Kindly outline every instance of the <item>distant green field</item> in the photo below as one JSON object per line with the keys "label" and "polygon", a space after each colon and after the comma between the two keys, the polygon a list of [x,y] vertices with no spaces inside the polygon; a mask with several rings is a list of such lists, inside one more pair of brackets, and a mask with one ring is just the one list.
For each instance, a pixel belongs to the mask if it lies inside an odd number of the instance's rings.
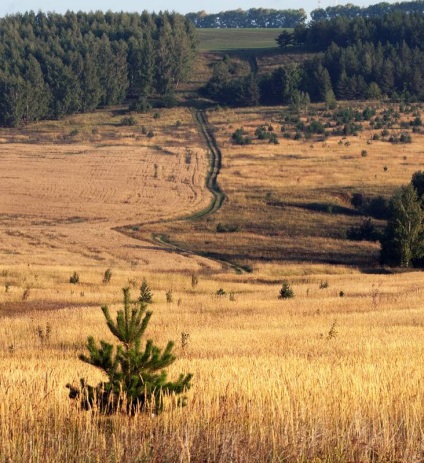
{"label": "distant green field", "polygon": [[250,29],[206,29],[198,28],[197,33],[200,41],[199,46],[200,51],[217,51],[255,49],[268,49],[277,47],[276,38],[283,29],[258,29],[254,28]]}

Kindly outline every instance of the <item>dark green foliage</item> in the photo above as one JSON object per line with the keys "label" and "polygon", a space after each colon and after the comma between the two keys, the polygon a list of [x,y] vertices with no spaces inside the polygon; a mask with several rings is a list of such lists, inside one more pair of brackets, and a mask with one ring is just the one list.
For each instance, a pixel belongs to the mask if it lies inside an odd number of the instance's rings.
{"label": "dark green foliage", "polygon": [[385,198],[381,196],[372,197],[368,197],[360,193],[355,193],[352,195],[351,202],[352,206],[360,212],[361,214],[373,217],[377,219],[388,219],[390,215],[390,208],[389,201]]}
{"label": "dark green foliage", "polygon": [[180,14],[165,12],[157,14],[113,13],[109,11],[105,14],[100,12],[90,13],[76,13],[68,12],[64,15],[53,13],[30,13],[10,15],[0,19],[0,126],[16,126],[44,118],[58,118],[77,112],[94,110],[98,107],[123,103],[127,96],[139,99],[143,111],[145,98],[171,94],[180,83],[188,78],[195,57],[197,42],[193,25]]}
{"label": "dark green foliage", "polygon": [[137,122],[135,118],[132,116],[126,116],[122,118],[120,122],[120,125],[125,126],[135,126]]}
{"label": "dark green foliage", "polygon": [[424,172],[422,171],[418,171],[413,174],[411,181],[411,183],[416,191],[418,196],[421,201],[423,201],[424,195]]}
{"label": "dark green foliage", "polygon": [[74,272],[71,276],[69,280],[70,283],[73,284],[78,284],[80,281],[79,275],[75,270]]}
{"label": "dark green foliage", "polygon": [[294,292],[291,287],[289,283],[285,280],[282,284],[282,288],[280,290],[278,299],[286,299],[293,298],[294,296]]}
{"label": "dark green foliage", "polygon": [[381,241],[381,251],[380,258],[382,264],[394,266],[409,267],[413,265],[414,261],[421,260],[424,255],[424,241],[423,224],[424,214],[421,202],[415,189],[411,183],[410,185],[401,188],[393,197],[390,204],[390,215],[387,226]]}
{"label": "dark green foliage", "polygon": [[267,127],[267,126],[262,125],[262,126],[257,127],[255,131],[255,136],[256,136],[258,140],[269,140],[271,136],[271,134]]}
{"label": "dark green foliage", "polygon": [[152,105],[148,102],[146,98],[143,97],[139,98],[130,104],[129,109],[132,111],[140,113],[145,113],[152,109]]}
{"label": "dark green foliage", "polygon": [[233,233],[239,231],[239,227],[237,225],[233,224],[223,224],[220,222],[219,222],[216,227],[217,234],[218,233]]}
{"label": "dark green foliage", "polygon": [[218,13],[208,14],[204,11],[200,11],[195,13],[189,13],[184,16],[198,28],[292,28],[297,25],[305,22],[307,17],[304,9],[290,9],[280,10],[265,8],[253,8],[246,10],[238,9],[236,10],[222,11]]}
{"label": "dark green foliage", "polygon": [[[102,340],[97,344],[93,337],[88,338],[88,355],[80,355],[81,360],[102,370],[108,376],[108,381],[102,382],[95,387],[88,385],[82,378],[79,387],[67,385],[70,390],[69,396],[73,399],[78,399],[83,409],[96,409],[103,414],[110,414],[118,412],[125,412],[131,414],[144,411],[151,411],[157,413],[163,409],[165,396],[183,393],[190,388],[191,374],[181,374],[177,380],[173,382],[167,380],[167,373],[165,369],[177,359],[172,353],[174,343],[170,341],[163,351],[154,345],[152,340],[147,340],[143,351],[141,347],[141,341],[153,313],[146,310],[147,305],[141,302],[135,302],[131,301],[129,288],[124,288],[123,293],[123,309],[117,312],[116,321],[112,320],[107,306],[101,307],[109,329],[120,344],[114,345]],[[180,402],[184,403],[184,396]]]}
{"label": "dark green foliage", "polygon": [[347,235],[347,239],[355,241],[370,241],[374,242],[379,240],[381,237],[381,235],[376,229],[370,218],[365,218],[359,227],[352,227],[348,230]]}
{"label": "dark green foliage", "polygon": [[146,279],[144,278],[143,278],[140,290],[139,302],[143,303],[144,304],[149,304],[153,302],[153,295],[149,285]]}
{"label": "dark green foliage", "polygon": [[336,6],[329,6],[325,9],[321,8],[316,9],[311,12],[312,21],[329,20],[340,17],[347,18],[364,18],[384,16],[385,14],[395,12],[416,13],[422,13],[424,9],[422,1],[417,0],[415,1],[396,2],[394,3],[382,2],[363,7],[348,3],[344,5],[339,4]]}
{"label": "dark green foliage", "polygon": [[251,143],[252,141],[251,137],[247,136],[243,128],[238,128],[232,135],[232,139],[235,144],[242,145],[246,145]]}
{"label": "dark green foliage", "polygon": [[283,30],[276,39],[277,44],[282,48],[285,48],[294,44],[294,36],[292,32],[285,30]]}

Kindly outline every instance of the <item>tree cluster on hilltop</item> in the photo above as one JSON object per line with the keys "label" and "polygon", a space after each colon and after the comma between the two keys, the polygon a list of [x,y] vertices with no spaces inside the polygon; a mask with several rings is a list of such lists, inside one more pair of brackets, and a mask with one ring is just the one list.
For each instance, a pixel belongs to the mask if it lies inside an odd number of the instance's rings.
{"label": "tree cluster on hilltop", "polygon": [[189,13],[184,16],[198,28],[292,28],[300,24],[304,24],[307,18],[305,10],[303,9],[294,10],[294,9],[281,10],[258,8],[252,8],[246,11],[241,9],[226,11],[214,14],[208,14],[204,11],[200,11],[196,13]]}
{"label": "tree cluster on hilltop", "polygon": [[65,115],[83,111],[90,111],[98,107],[122,103],[129,94],[141,99],[155,95],[168,95],[173,93],[178,84],[189,75],[195,55],[197,41],[192,23],[179,14],[166,12],[157,14],[114,13],[110,12],[78,13],[68,12],[64,15],[53,13],[30,12],[0,18],[0,126],[16,126],[22,123],[47,118],[59,118]]}
{"label": "tree cluster on hilltop", "polygon": [[299,99],[299,95],[306,94],[311,101],[325,101],[336,98],[344,100],[367,99],[377,99],[385,96],[395,100],[399,98],[410,101],[424,99],[424,14],[393,13],[382,18],[359,18],[355,19],[339,18],[296,28],[293,33],[283,31],[277,39],[286,46],[290,43],[301,44],[306,49],[314,49],[320,52],[298,65],[290,64],[280,67],[265,75],[259,75],[253,72],[242,71],[227,57],[214,65],[211,79],[202,91],[205,95],[223,104],[246,106],[254,106],[260,104],[290,104]]}
{"label": "tree cluster on hilltop", "polygon": [[396,11],[381,16],[369,17],[360,17],[351,18],[347,16],[337,16],[331,19],[312,21],[306,25],[300,25],[294,28],[293,32],[282,31],[281,39],[277,37],[277,42],[283,47],[292,44],[300,46],[313,51],[324,51],[333,44],[344,47],[360,42],[378,44],[378,43],[395,45],[404,42],[412,48],[416,47],[424,49],[424,11],[408,13]]}
{"label": "tree cluster on hilltop", "polygon": [[320,8],[313,10],[310,14],[313,21],[327,20],[339,17],[351,18],[362,17],[378,17],[396,11],[411,13],[415,12],[424,13],[424,0],[419,0],[417,1],[410,1],[393,3],[383,2],[365,7],[361,7],[350,3],[343,5],[330,6],[324,9]]}

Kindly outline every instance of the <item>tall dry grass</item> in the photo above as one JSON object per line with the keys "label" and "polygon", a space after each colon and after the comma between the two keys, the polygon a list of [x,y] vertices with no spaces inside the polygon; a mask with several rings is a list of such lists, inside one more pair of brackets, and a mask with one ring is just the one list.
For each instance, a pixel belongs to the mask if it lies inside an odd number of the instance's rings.
{"label": "tall dry grass", "polygon": [[[348,269],[317,267],[287,269],[265,266],[254,275],[240,276],[233,274],[199,276],[199,284],[193,288],[190,274],[146,274],[154,294],[153,315],[148,335],[163,347],[168,339],[175,339],[178,360],[170,369],[170,377],[182,372],[195,373],[187,407],[170,409],[159,416],[109,417],[78,410],[68,398],[65,384],[85,377],[92,385],[101,379],[100,373],[76,358],[82,352],[88,335],[111,340],[99,306],[73,306],[69,297],[69,308],[31,312],[17,316],[6,302],[9,295],[2,294],[0,333],[0,461],[19,462],[241,462],[366,462],[423,461],[422,427],[424,414],[422,381],[424,370],[424,315],[421,305],[423,293],[421,272],[390,275],[365,275]],[[57,292],[65,295],[74,285],[95,305],[99,295],[114,308],[120,307],[120,287],[132,279],[136,296],[142,275],[117,269],[109,285],[100,285],[101,272],[79,268],[83,283],[71,285],[64,280],[69,268],[49,270],[37,269],[39,290],[45,300],[55,301]],[[283,272],[294,289],[295,299],[284,301],[277,299]],[[7,269],[17,279],[29,279],[28,271],[19,267]],[[174,301],[166,304],[165,292],[173,289]],[[183,348],[180,333],[189,333],[188,344]],[[40,328],[45,335],[47,326],[51,332],[47,340],[40,337]],[[223,297],[216,294],[220,288],[226,293]]]}

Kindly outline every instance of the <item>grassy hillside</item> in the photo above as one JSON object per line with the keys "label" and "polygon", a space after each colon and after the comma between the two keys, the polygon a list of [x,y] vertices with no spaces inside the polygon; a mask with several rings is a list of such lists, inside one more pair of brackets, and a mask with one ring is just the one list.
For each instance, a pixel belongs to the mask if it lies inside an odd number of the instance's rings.
{"label": "grassy hillside", "polygon": [[[350,203],[353,193],[361,193],[369,197],[390,197],[398,186],[409,182],[413,173],[421,168],[422,133],[412,133],[412,143],[396,145],[388,141],[391,136],[404,132],[400,125],[402,121],[392,126],[387,137],[380,137],[381,128],[376,130],[373,121],[362,121],[362,130],[355,135],[332,135],[327,138],[317,134],[306,137],[291,124],[285,121],[291,117],[287,109],[257,108],[208,111],[208,118],[222,155],[222,171],[218,180],[228,199],[218,213],[205,218],[174,223],[151,225],[139,229],[142,237],[146,232],[166,235],[169,240],[184,248],[236,264],[256,267],[260,262],[313,262],[345,264],[365,267],[378,266],[379,244],[366,241],[347,241],[348,228],[359,226],[365,218]],[[328,133],[336,129],[329,112],[319,106],[315,106],[299,120],[306,126],[313,119],[329,125]],[[271,127],[279,144],[270,143],[266,140],[258,140],[255,134],[257,127]],[[242,147],[232,142],[232,134],[241,127],[252,142]],[[374,118],[381,119],[387,108],[376,104]],[[383,221],[374,218],[375,227],[382,229]],[[403,114],[403,125],[407,125],[410,115]],[[300,140],[294,140],[296,133],[300,133]],[[365,107],[358,105],[357,109],[360,113]]]}

